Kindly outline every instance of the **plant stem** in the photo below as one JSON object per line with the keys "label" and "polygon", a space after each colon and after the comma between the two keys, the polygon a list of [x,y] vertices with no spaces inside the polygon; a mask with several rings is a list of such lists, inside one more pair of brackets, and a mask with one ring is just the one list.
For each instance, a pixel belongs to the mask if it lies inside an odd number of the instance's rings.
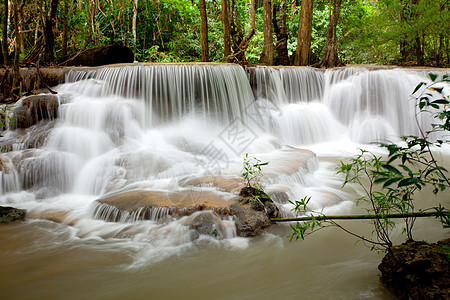
{"label": "plant stem", "polygon": [[282,222],[303,221],[307,221],[315,219],[319,221],[326,220],[348,220],[371,219],[379,219],[390,218],[421,217],[429,217],[436,216],[443,213],[450,213],[450,209],[442,212],[419,212],[403,214],[398,214],[376,215],[342,215],[326,216],[324,215],[311,217],[311,216],[298,217],[294,218],[271,218],[270,220],[273,222]]}

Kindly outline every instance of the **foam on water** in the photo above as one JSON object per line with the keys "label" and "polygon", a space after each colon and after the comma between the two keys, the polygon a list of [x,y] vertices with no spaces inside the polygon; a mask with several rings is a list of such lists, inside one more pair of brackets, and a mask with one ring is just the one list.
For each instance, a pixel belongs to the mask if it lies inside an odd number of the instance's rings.
{"label": "foam on water", "polygon": [[[61,102],[58,119],[50,127],[43,148],[26,150],[26,142],[13,147],[14,151],[2,155],[0,176],[1,192],[0,203],[30,210],[33,218],[55,220],[70,225],[77,238],[112,241],[136,250],[135,264],[154,262],[204,244],[235,248],[247,247],[248,239],[237,238],[233,221],[228,219],[221,220],[226,232],[224,241],[210,236],[197,234],[181,220],[172,219],[170,209],[139,210],[132,213],[93,202],[103,196],[134,189],[152,189],[169,193],[187,191],[195,193],[204,191],[222,193],[232,197],[233,193],[221,191],[212,184],[202,184],[198,178],[240,178],[243,155],[247,153],[269,163],[264,169],[262,183],[285,215],[292,215],[292,205],[286,201],[311,196],[310,209],[333,213],[349,212],[354,204],[354,191],[341,190],[342,178],[335,175],[335,166],[329,158],[354,155],[358,146],[380,151],[374,146],[363,145],[377,141],[396,140],[400,135],[417,134],[414,118],[415,107],[409,96],[416,84],[425,79],[423,73],[394,70],[339,69],[323,71],[310,68],[256,68],[248,76],[240,66],[207,64],[177,65],[162,64],[113,67],[71,71],[66,83],[57,88]],[[194,178],[195,186],[181,186],[187,178]],[[431,121],[424,117],[418,121],[427,129]]]}

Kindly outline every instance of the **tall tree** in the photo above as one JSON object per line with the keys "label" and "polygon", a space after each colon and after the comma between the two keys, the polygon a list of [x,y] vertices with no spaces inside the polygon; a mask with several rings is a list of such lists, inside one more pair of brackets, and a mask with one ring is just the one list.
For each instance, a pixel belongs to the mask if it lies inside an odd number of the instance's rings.
{"label": "tall tree", "polygon": [[274,60],[273,51],[273,42],[272,19],[272,4],[271,0],[264,0],[263,3],[264,25],[263,31],[264,39],[263,49],[260,58],[260,63],[268,65],[273,65]]}
{"label": "tall tree", "polygon": [[298,38],[297,45],[294,62],[294,65],[300,66],[304,66],[309,65],[309,59],[311,44],[312,23],[313,13],[313,6],[314,0],[302,0],[300,14],[299,19],[298,34]]}
{"label": "tall tree", "polygon": [[8,28],[8,24],[9,6],[8,0],[4,0],[4,11],[2,23],[2,49],[3,61],[4,65],[9,63],[8,54],[8,43],[7,41],[8,37],[7,32]]}
{"label": "tall tree", "polygon": [[45,46],[44,51],[44,60],[48,62],[53,62],[55,58],[54,54],[55,40],[55,35],[54,30],[56,23],[56,16],[58,4],[59,0],[51,0],[50,6],[50,10],[46,17],[44,28],[44,42]]}
{"label": "tall tree", "polygon": [[11,92],[12,92],[13,96],[18,98],[20,95],[20,83],[19,62],[20,55],[19,54],[20,50],[19,25],[20,22],[19,17],[19,5],[18,0],[12,0],[13,12],[13,24],[15,39],[13,72],[13,76]]}
{"label": "tall tree", "polygon": [[63,29],[61,37],[62,47],[61,54],[63,57],[67,55],[67,38],[69,19],[69,2],[68,0],[64,0],[64,18]]}
{"label": "tall tree", "polygon": [[334,0],[333,10],[328,27],[327,37],[322,60],[320,63],[320,67],[334,67],[340,64],[337,52],[337,34],[336,30],[337,28],[337,24],[339,19],[342,0]]}
{"label": "tall tree", "polygon": [[247,64],[245,52],[249,46],[250,41],[254,35],[255,31],[256,23],[256,11],[255,0],[250,0],[249,12],[251,19],[250,29],[244,38],[244,32],[239,15],[237,4],[238,1],[232,0],[231,32],[233,49],[233,53],[230,57],[230,62],[239,63],[237,64],[245,65]]}
{"label": "tall tree", "polygon": [[223,27],[224,45],[224,61],[228,61],[231,54],[231,26],[230,19],[229,4],[228,0],[221,0],[222,12],[221,16],[222,20]]}
{"label": "tall tree", "polygon": [[[290,65],[290,62],[288,52],[288,39],[286,19],[286,0],[280,0],[279,6],[274,4],[273,11],[273,25],[275,33],[277,39],[276,43],[276,47],[275,47],[277,55],[275,64]],[[277,14],[277,10],[279,10],[279,26],[276,18]]]}
{"label": "tall tree", "polygon": [[208,62],[209,60],[209,55],[208,34],[208,23],[207,18],[206,5],[205,0],[199,0],[199,6],[201,22],[200,30],[201,34],[201,61],[204,62]]}
{"label": "tall tree", "polygon": [[136,52],[137,40],[137,24],[138,6],[138,0],[134,0],[133,3],[133,12],[132,25],[133,43],[133,51]]}

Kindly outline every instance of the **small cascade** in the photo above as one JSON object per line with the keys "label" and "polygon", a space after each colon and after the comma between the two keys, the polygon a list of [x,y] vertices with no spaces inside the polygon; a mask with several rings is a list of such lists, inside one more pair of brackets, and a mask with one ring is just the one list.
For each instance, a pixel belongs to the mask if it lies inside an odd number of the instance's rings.
{"label": "small cascade", "polygon": [[9,157],[5,155],[1,155],[0,158],[0,195],[3,195],[7,193],[16,192],[20,191],[20,186],[21,188],[18,172],[15,166]]}
{"label": "small cascade", "polygon": [[142,99],[146,104],[147,122],[151,125],[163,124],[173,120],[179,120],[188,115],[221,121],[226,120],[233,120],[238,117],[245,118],[245,109],[252,104],[253,99],[244,70],[237,65],[193,64],[156,64],[152,65],[122,66],[101,68],[90,70],[82,70],[70,71],[66,78],[66,82],[74,82],[82,80],[94,80],[95,87],[87,88],[83,85],[73,85],[71,89],[76,89],[76,92],[87,95],[93,93],[97,96],[109,96],[116,95],[131,99]]}
{"label": "small cascade", "polygon": [[290,103],[316,101],[321,99],[324,91],[324,76],[322,71],[307,67],[265,67],[250,69],[249,75],[256,99],[266,99],[271,101],[276,105],[280,105]]}
{"label": "small cascade", "polygon": [[133,212],[118,209],[114,206],[107,204],[95,202],[90,206],[90,213],[94,219],[98,219],[108,221],[110,222],[133,223],[144,220],[159,221],[168,220],[175,211],[175,207],[143,207]]}

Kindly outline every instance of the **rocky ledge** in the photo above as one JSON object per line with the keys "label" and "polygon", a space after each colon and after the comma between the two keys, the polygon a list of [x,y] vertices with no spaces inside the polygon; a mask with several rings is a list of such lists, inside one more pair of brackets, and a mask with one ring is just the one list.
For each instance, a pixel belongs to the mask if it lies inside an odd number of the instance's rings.
{"label": "rocky ledge", "polygon": [[0,206],[0,223],[7,223],[11,222],[24,220],[26,215],[26,211],[24,210],[18,209],[11,207],[6,207]]}
{"label": "rocky ledge", "polygon": [[387,286],[401,299],[419,299],[423,300],[430,299],[436,300],[441,299],[450,299],[450,239],[446,239],[432,244],[414,241],[391,247],[386,254],[378,268],[381,272],[381,281]]}
{"label": "rocky ledge", "polygon": [[[231,216],[235,222],[237,235],[245,237],[258,235],[265,228],[271,225],[270,217],[279,216],[280,212],[267,194],[259,192],[253,194],[254,190],[247,188],[240,195],[214,190],[196,189],[183,189],[173,192],[143,189],[126,191],[109,195],[95,201],[92,210],[94,217],[112,222],[142,219],[146,220],[163,221],[168,218],[180,218],[192,215],[198,212],[209,211],[208,221],[218,223],[216,227],[220,228],[220,220]],[[196,230],[199,226],[193,224],[187,224]],[[203,233],[204,229],[199,229],[199,233]]]}

